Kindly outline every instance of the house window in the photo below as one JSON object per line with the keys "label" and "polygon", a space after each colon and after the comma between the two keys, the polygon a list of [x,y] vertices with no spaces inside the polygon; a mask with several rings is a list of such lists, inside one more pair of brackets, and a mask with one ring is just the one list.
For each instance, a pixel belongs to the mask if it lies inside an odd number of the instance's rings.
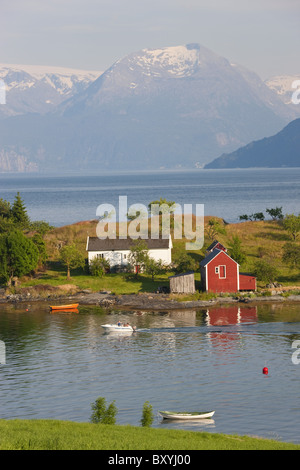
{"label": "house window", "polygon": [[101,254],[97,254],[97,258],[102,258],[103,259],[104,258],[104,254],[102,252]]}
{"label": "house window", "polygon": [[220,267],[219,265],[219,276],[220,280],[222,277],[222,279],[226,278],[226,267],[225,265],[221,265]]}
{"label": "house window", "polygon": [[219,274],[219,266],[216,266],[215,269],[215,273],[218,274]]}
{"label": "house window", "polygon": [[123,256],[124,260],[127,259],[127,255],[125,253]]}

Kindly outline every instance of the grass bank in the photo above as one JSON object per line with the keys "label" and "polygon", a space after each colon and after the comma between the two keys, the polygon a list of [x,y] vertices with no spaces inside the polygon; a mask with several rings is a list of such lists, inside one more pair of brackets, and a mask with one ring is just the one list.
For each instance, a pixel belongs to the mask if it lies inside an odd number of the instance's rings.
{"label": "grass bank", "polygon": [[300,445],[244,436],[229,435],[201,432],[114,425],[108,425],[52,420],[0,420],[0,450],[300,450]]}

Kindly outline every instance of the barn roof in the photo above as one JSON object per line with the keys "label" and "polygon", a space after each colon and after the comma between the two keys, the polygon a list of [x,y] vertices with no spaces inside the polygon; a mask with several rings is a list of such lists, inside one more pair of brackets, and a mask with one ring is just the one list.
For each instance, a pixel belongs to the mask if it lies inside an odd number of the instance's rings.
{"label": "barn roof", "polygon": [[218,240],[214,240],[211,244],[207,249],[207,251],[211,251],[218,245],[224,249],[224,251],[228,251],[227,250],[224,245],[219,242]]}
{"label": "barn roof", "polygon": [[[102,251],[125,250],[130,250],[132,245],[135,240],[130,238],[122,239],[117,238],[113,239],[105,238],[107,239],[100,239],[97,237],[88,237],[86,251]],[[172,247],[171,240],[169,239],[146,239],[144,240],[147,245],[148,249],[167,249]]]}
{"label": "barn roof", "polygon": [[216,248],[208,254],[200,263],[200,266],[204,267],[205,266],[213,259],[219,255],[221,253],[225,254],[227,257],[235,263],[237,264],[239,264],[225,252],[222,250]]}

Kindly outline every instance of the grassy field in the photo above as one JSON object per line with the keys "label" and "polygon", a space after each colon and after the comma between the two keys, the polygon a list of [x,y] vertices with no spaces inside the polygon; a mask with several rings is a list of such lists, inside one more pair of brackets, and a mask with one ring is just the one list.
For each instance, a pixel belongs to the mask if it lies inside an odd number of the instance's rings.
{"label": "grassy field", "polygon": [[290,450],[300,450],[300,446],[293,444],[244,436],[229,435],[177,430],[148,428],[128,426],[81,423],[53,420],[0,420],[0,450],[169,450]]}
{"label": "grassy field", "polygon": [[[74,243],[86,257],[86,244],[87,236],[96,236],[96,227],[97,221],[86,221],[71,225],[52,229],[45,237],[49,259],[46,270],[37,274],[34,278],[28,277],[21,280],[21,287],[46,285],[55,286],[66,286],[73,287],[78,290],[87,289],[94,291],[104,290],[119,294],[124,294],[144,292],[155,292],[160,285],[169,285],[168,276],[175,274],[171,272],[156,277],[153,283],[150,275],[142,274],[136,279],[134,275],[109,273],[101,278],[90,276],[84,269],[71,270],[71,280],[66,280],[66,271],[59,261],[59,249],[65,244]],[[277,281],[284,286],[300,287],[300,277],[298,268],[293,269],[282,262],[283,245],[292,239],[279,222],[269,221],[249,221],[241,223],[224,225],[226,233],[216,235],[217,239],[227,247],[228,247],[234,236],[238,236],[241,241],[243,250],[246,256],[246,260],[240,267],[241,272],[252,272],[255,262],[262,259],[276,266],[278,273]],[[206,237],[204,246],[201,250],[190,252],[191,256],[199,263],[205,254],[205,247],[212,241]],[[172,256],[183,249],[185,240],[173,240]],[[200,272],[195,272],[196,289],[200,289]],[[264,287],[264,283],[258,283],[259,288]],[[206,226],[210,217],[205,217]]]}

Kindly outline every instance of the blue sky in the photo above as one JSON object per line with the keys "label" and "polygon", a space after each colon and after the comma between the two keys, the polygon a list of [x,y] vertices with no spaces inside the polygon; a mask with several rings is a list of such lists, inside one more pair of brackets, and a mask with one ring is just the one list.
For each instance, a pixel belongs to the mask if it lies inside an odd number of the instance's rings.
{"label": "blue sky", "polygon": [[180,45],[197,42],[232,61],[245,66],[257,73],[264,79],[275,75],[300,73],[299,45],[300,41],[300,0],[46,0],[0,0],[0,18],[1,63],[7,63],[41,65],[52,65],[93,70],[105,70],[115,61],[130,53],[141,49]]}

